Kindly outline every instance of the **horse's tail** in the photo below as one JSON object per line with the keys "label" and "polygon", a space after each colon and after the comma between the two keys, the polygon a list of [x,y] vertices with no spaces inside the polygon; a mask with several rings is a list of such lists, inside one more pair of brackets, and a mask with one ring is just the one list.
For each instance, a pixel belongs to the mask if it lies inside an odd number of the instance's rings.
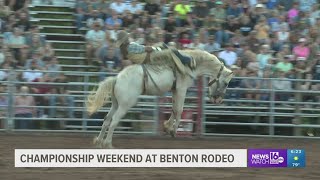
{"label": "horse's tail", "polygon": [[89,114],[90,115],[94,113],[99,109],[106,103],[107,103],[110,97],[113,96],[113,91],[116,80],[116,77],[109,77],[104,80],[105,81],[100,82],[97,90],[96,91],[92,91],[90,95],[88,97],[86,103],[87,110]]}

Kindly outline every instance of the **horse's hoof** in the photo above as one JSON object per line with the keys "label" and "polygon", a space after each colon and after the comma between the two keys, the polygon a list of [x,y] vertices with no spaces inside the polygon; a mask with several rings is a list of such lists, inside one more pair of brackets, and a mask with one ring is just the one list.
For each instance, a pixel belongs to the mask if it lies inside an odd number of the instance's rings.
{"label": "horse's hoof", "polygon": [[98,147],[101,145],[101,141],[97,139],[99,138],[97,137],[96,136],[93,140],[93,144]]}
{"label": "horse's hoof", "polygon": [[175,138],[176,136],[176,132],[172,130],[171,132],[170,130],[170,134],[172,138]]}

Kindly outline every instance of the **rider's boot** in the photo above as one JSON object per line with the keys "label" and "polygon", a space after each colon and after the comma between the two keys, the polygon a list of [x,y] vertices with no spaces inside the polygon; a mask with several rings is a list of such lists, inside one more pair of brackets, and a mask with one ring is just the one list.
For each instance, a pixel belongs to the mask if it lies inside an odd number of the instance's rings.
{"label": "rider's boot", "polygon": [[190,68],[190,69],[194,69],[196,65],[195,62],[195,60],[191,57],[186,56],[181,54],[178,50],[174,49],[171,50],[174,52],[174,53],[180,60],[183,64],[187,64]]}

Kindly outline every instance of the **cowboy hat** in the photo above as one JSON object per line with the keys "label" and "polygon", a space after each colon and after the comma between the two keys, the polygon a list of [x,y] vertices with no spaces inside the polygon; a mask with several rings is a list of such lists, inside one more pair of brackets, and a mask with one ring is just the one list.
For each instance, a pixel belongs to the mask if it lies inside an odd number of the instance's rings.
{"label": "cowboy hat", "polygon": [[127,31],[121,30],[117,35],[116,47],[120,47],[127,39],[128,41],[129,35],[129,33],[125,32]]}

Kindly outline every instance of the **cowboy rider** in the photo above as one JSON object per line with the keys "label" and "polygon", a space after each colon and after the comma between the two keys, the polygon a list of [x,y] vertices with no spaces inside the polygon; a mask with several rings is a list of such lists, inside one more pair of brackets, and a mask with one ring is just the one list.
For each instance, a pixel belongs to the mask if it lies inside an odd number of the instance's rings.
{"label": "cowboy rider", "polygon": [[182,66],[184,65],[188,65],[191,69],[195,68],[195,62],[193,58],[185,55],[182,55],[178,50],[174,49],[168,48],[168,46],[163,43],[159,46],[147,46],[141,45],[137,43],[129,41],[129,35],[130,34],[125,31],[121,30],[118,34],[116,44],[117,47],[120,47],[121,53],[124,59],[128,59],[137,64],[146,63],[153,60],[155,56],[159,55],[160,56],[164,54],[168,56],[169,55],[171,59],[175,62],[175,64],[182,73],[186,72]]}

